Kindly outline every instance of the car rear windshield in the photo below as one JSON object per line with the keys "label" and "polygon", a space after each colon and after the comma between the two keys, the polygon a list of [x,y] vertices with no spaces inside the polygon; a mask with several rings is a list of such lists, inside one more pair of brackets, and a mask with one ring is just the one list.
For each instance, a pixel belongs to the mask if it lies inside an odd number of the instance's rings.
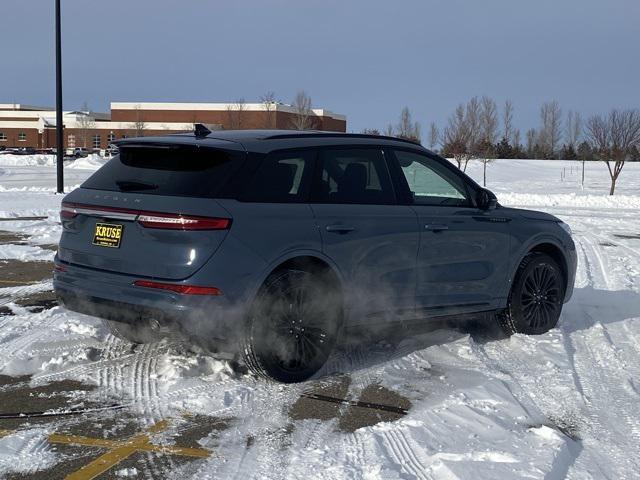
{"label": "car rear windshield", "polygon": [[120,150],[120,154],[113,158],[82,184],[83,188],[101,190],[175,196],[202,197],[210,198],[222,196],[227,196],[226,187],[233,176],[242,166],[245,157],[243,153],[239,152],[189,146],[151,147],[141,147],[123,146]]}

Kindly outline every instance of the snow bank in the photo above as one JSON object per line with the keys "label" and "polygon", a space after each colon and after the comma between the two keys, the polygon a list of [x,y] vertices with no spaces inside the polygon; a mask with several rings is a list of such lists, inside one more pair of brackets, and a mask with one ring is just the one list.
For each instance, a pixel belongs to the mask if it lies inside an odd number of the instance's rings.
{"label": "snow bank", "polygon": [[519,193],[498,193],[497,195],[500,203],[506,206],[547,207],[558,206],[592,208],[640,209],[640,195],[617,195],[613,196],[605,195],[583,195],[575,193],[561,194],[541,194]]}
{"label": "snow bank", "polygon": [[[51,167],[56,165],[56,155],[19,155],[5,154],[0,156],[0,167],[23,166],[47,166]],[[70,161],[65,161],[64,166],[66,168],[86,170],[96,170],[106,163],[107,159],[95,154],[92,154],[86,157]]]}
{"label": "snow bank", "polygon": [[69,163],[65,164],[65,168],[84,170],[96,170],[103,166],[108,160],[98,155],[90,155],[84,158],[80,158]]}
{"label": "snow bank", "polygon": [[4,154],[0,156],[0,166],[55,166],[56,163],[56,159],[55,155],[20,155]]}

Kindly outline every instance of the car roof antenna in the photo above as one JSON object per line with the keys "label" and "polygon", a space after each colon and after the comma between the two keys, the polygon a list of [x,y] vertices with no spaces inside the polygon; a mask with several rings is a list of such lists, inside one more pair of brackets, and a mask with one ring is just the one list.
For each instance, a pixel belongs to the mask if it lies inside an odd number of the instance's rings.
{"label": "car roof antenna", "polygon": [[206,126],[200,123],[195,123],[194,126],[194,130],[195,136],[197,139],[206,138],[209,134],[213,133]]}

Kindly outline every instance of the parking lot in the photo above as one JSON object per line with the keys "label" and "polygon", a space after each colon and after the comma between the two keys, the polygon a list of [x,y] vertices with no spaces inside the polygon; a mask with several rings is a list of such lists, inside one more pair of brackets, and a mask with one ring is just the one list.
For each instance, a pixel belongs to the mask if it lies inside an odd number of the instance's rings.
{"label": "parking lot", "polygon": [[[359,478],[564,478],[587,478],[594,470],[612,478],[633,478],[640,466],[634,454],[640,444],[637,378],[640,371],[640,243],[640,225],[636,197],[630,195],[625,208],[594,196],[577,197],[560,190],[551,196],[545,193],[554,180],[545,180],[532,194],[506,176],[496,189],[503,201],[545,209],[571,224],[578,249],[579,264],[574,298],[564,308],[559,327],[542,336],[501,338],[489,329],[473,325],[441,326],[436,330],[397,330],[339,347],[317,379],[300,384],[280,385],[260,380],[187,344],[169,341],[136,346],[113,337],[97,318],[68,312],[57,304],[51,290],[52,259],[60,230],[57,214],[60,198],[48,190],[54,172],[52,166],[0,167],[0,289],[0,478],[271,478]],[[90,171],[70,170],[69,180],[77,185]]]}

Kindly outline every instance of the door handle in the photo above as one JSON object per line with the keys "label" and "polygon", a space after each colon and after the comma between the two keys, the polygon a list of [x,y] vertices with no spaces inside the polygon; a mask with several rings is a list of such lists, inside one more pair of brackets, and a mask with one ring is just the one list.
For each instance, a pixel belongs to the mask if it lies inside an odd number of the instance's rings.
{"label": "door handle", "polygon": [[448,230],[448,225],[440,224],[426,224],[425,226],[425,230],[433,231],[436,232],[441,231]]}
{"label": "door handle", "polygon": [[339,224],[332,224],[334,225],[329,225],[325,227],[325,228],[327,232],[331,232],[345,234],[355,230],[355,228],[351,226]]}

